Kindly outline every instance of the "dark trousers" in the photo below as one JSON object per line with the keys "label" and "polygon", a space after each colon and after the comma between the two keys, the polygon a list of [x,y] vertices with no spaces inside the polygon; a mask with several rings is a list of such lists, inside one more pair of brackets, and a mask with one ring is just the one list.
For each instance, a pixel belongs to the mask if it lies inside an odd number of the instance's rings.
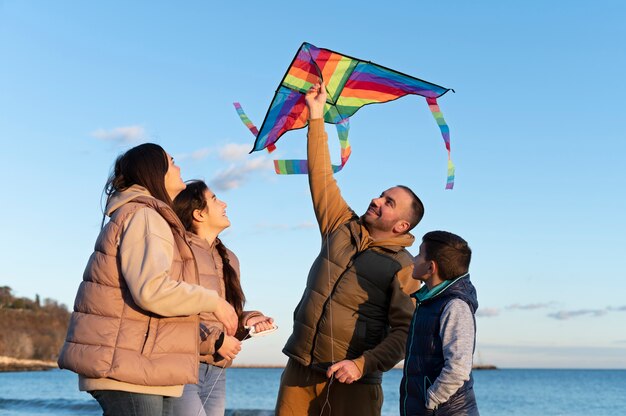
{"label": "dark trousers", "polygon": [[281,377],[281,380],[276,407],[276,416],[377,416],[381,414],[383,399],[382,385],[378,384],[363,384],[359,383],[347,384],[341,383],[336,380],[330,381],[324,374],[301,365],[290,358]]}

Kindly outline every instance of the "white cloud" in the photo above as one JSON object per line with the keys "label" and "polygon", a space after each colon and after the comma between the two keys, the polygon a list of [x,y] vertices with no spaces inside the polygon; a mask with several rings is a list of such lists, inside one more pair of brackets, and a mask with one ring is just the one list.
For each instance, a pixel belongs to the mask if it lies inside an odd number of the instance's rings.
{"label": "white cloud", "polygon": [[511,309],[528,310],[542,309],[550,307],[552,305],[549,303],[534,303],[532,304],[527,304],[523,305],[519,304],[514,304],[507,306],[507,309]]}
{"label": "white cloud", "polygon": [[246,175],[239,170],[238,170],[236,166],[232,166],[220,172],[211,180],[211,187],[216,189],[223,190],[235,189],[240,187],[245,180]]}
{"label": "white cloud", "polygon": [[121,145],[125,145],[135,143],[146,139],[146,134],[145,129],[141,126],[135,125],[133,126],[127,126],[119,127],[107,130],[103,129],[99,129],[92,132],[91,136],[104,141],[115,142]]}
{"label": "white cloud", "polygon": [[626,306],[614,307],[610,306],[603,309],[590,309],[568,310],[563,310],[553,313],[548,314],[547,316],[555,319],[562,320],[566,320],[570,319],[584,316],[599,317],[603,316],[610,312],[626,312]]}
{"label": "white cloud", "polygon": [[605,315],[608,311],[605,309],[582,309],[578,310],[563,311],[564,310],[553,313],[548,314],[547,316],[555,319],[562,320],[566,320],[582,316],[586,316],[599,317]]}
{"label": "white cloud", "polygon": [[479,308],[476,313],[476,316],[481,317],[495,317],[500,315],[500,310],[497,308]]}
{"label": "white cloud", "polygon": [[249,153],[251,149],[250,144],[237,144],[231,143],[224,146],[218,150],[219,157],[223,160],[230,161],[234,161],[243,160]]}
{"label": "white cloud", "polygon": [[236,164],[232,165],[226,169],[219,172],[217,174],[211,181],[211,187],[221,190],[226,190],[239,188],[241,186],[249,179],[250,175],[257,171],[273,171],[273,161],[262,157],[250,160],[242,164]]}

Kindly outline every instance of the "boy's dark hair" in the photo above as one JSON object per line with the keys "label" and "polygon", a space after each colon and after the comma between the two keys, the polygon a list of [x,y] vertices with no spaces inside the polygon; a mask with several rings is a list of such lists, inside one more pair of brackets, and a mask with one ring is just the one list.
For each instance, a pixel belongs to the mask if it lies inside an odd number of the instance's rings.
{"label": "boy's dark hair", "polygon": [[437,263],[439,277],[444,280],[450,280],[458,277],[468,272],[471,259],[471,250],[467,242],[459,236],[449,232],[443,231],[432,231],[424,235],[422,239],[425,256],[425,260],[429,261],[433,261]]}

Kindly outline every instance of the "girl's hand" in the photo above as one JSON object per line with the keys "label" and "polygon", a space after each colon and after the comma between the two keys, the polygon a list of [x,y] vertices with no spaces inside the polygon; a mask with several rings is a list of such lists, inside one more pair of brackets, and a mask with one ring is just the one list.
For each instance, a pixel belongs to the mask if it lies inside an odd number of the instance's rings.
{"label": "girl's hand", "polygon": [[268,330],[273,328],[273,322],[274,322],[273,318],[261,315],[259,316],[255,316],[248,319],[245,325],[249,327],[254,326],[254,329],[257,333]]}
{"label": "girl's hand", "polygon": [[217,351],[218,354],[224,358],[229,360],[233,360],[240,351],[241,349],[241,341],[234,337],[224,334],[224,340],[221,347]]}

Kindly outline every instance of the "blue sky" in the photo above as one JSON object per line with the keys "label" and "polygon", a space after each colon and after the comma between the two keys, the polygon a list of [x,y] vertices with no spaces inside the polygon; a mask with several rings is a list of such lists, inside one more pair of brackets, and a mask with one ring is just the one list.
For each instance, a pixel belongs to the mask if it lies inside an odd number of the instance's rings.
{"label": "blue sky", "polygon": [[[2,263],[0,285],[9,285],[17,296],[52,298],[71,306],[85,264],[100,228],[102,188],[116,155],[143,141],[157,142],[178,159],[184,179],[201,178],[209,181],[220,198],[226,201],[232,225],[221,237],[240,258],[248,307],[275,317],[280,329],[270,336],[246,341],[239,363],[281,364],[286,360],[280,351],[290,332],[292,311],[301,296],[308,270],[321,246],[304,176],[275,176],[271,167],[271,157],[304,158],[305,131],[292,131],[282,138],[275,153],[247,154],[254,139],[238,118],[231,102],[240,101],[249,116],[259,127],[283,73],[303,40],[383,65],[456,90],[438,101],[451,130],[452,157],[458,169],[455,190],[445,191],[446,155],[440,134],[423,98],[410,96],[391,103],[365,107],[351,119],[352,158],[337,178],[348,203],[359,213],[383,190],[399,183],[411,186],[426,204],[426,217],[414,231],[419,240],[426,231],[443,228],[463,236],[473,248],[472,278],[479,292],[477,361],[507,367],[626,368],[626,236],[626,199],[622,190],[625,141],[626,6],[619,1],[578,2],[396,2],[394,7],[366,3],[340,7],[331,2],[241,2],[231,5],[203,2],[109,2],[0,0],[0,135],[4,157],[0,169],[5,187],[0,218]],[[335,162],[340,154],[333,127],[328,125]]]}

